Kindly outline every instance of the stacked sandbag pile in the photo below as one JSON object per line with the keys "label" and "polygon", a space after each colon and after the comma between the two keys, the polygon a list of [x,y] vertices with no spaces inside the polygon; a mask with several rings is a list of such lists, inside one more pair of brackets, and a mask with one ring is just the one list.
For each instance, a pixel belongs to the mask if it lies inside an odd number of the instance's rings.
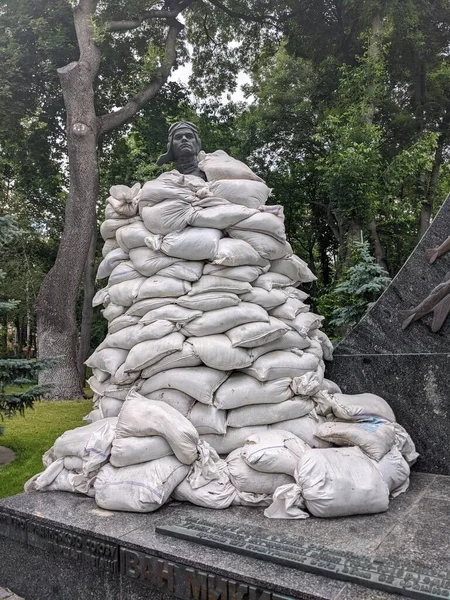
{"label": "stacked sandbag pile", "polygon": [[[108,335],[85,364],[93,369],[89,383],[94,393],[94,409],[86,418],[99,428],[115,417],[114,436],[95,472],[62,458],[62,465],[86,476],[93,472],[95,477],[75,490],[94,495],[99,506],[115,510],[152,511],[171,498],[220,509],[235,504],[268,507],[274,494],[275,508],[269,507],[267,515],[289,517],[308,506],[303,492],[308,486],[308,474],[333,469],[334,461],[348,466],[355,455],[367,472],[353,484],[351,467],[342,480],[358,488],[366,476],[369,489],[376,489],[373,510],[385,510],[384,491],[396,493],[406,490],[409,470],[403,456],[415,461],[414,445],[406,432],[398,425],[388,405],[363,395],[353,400],[324,377],[324,360],[332,359],[332,345],[320,328],[323,318],[311,312],[299,284],[315,280],[304,261],[293,255],[285,235],[282,206],[265,206],[271,190],[245,165],[220,151],[204,156],[199,165],[208,180],[171,171],[142,186],[113,186],[101,230],[105,243],[97,278],[108,279],[107,286],[97,293],[93,304],[104,305],[103,315],[108,321]],[[41,485],[30,484],[30,489],[49,489],[46,474],[53,462],[41,476]],[[326,489],[340,506],[342,486]],[[83,460],[88,445],[81,443],[75,457]],[[358,497],[347,508],[356,512],[364,496]],[[334,445],[358,446],[350,452]],[[329,516],[338,513],[330,507]],[[328,516],[325,508],[319,516]]]}

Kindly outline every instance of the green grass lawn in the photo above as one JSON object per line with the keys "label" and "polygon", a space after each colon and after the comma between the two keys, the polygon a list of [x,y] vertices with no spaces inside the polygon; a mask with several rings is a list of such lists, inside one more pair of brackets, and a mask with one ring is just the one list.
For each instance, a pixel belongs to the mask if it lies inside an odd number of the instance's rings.
{"label": "green grass lawn", "polygon": [[43,470],[41,458],[44,452],[52,446],[56,438],[67,430],[86,424],[82,419],[92,408],[92,400],[76,400],[74,401],[47,401],[35,402],[33,410],[26,410],[25,417],[18,415],[10,419],[6,419],[0,423],[4,429],[4,435],[0,435],[0,445],[10,448],[16,452],[16,460],[0,469],[0,498],[23,492],[23,484],[33,475]]}

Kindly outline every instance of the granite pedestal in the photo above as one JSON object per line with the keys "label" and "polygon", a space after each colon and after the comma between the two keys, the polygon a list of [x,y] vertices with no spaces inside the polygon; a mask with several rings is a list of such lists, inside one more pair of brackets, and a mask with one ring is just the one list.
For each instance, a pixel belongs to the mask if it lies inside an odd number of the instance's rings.
{"label": "granite pedestal", "polygon": [[445,202],[428,230],[401,270],[384,293],[372,308],[357,325],[336,347],[333,362],[327,365],[327,376],[338,384],[344,393],[372,392],[383,397],[391,404],[399,421],[410,433],[421,455],[418,467],[422,471],[450,475],[450,362],[450,317],[439,332],[433,333],[431,329],[432,315],[428,315],[403,330],[402,326],[405,316],[401,312],[419,305],[450,271],[450,252],[437,259],[431,266],[425,255],[425,249],[439,246],[450,234],[450,196]]}
{"label": "granite pedestal", "polygon": [[[415,472],[409,492],[392,501],[388,512],[377,515],[324,520],[312,518],[302,521],[270,520],[264,517],[262,509],[236,507],[221,511],[208,510],[185,504],[173,503],[150,515],[119,513],[100,510],[92,499],[59,492],[15,496],[0,501],[0,584],[29,600],[149,600],[168,600],[175,597],[184,600],[279,600],[288,598],[326,600],[386,600],[400,596],[281,565],[167,536],[156,532],[156,528],[171,526],[187,518],[211,522],[220,530],[235,526],[242,531],[257,531],[276,539],[299,543],[306,540],[329,550],[347,551],[389,563],[401,559],[437,574],[450,565],[450,478]],[[410,597],[407,587],[401,597]]]}

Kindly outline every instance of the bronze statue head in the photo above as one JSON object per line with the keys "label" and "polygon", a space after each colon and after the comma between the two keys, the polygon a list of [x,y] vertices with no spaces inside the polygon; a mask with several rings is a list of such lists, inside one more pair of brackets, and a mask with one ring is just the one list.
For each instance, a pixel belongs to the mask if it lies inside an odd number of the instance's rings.
{"label": "bronze statue head", "polygon": [[180,121],[173,124],[169,129],[169,135],[167,148],[167,152],[158,159],[157,165],[160,166],[169,162],[182,163],[190,162],[196,160],[198,154],[201,148],[201,141],[198,133],[198,129],[193,123]]}

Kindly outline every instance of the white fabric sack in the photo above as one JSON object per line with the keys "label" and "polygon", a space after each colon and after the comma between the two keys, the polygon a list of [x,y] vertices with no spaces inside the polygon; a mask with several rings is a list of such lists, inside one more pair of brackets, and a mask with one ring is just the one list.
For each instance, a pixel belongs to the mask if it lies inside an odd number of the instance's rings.
{"label": "white fabric sack", "polygon": [[[227,229],[227,232],[235,242],[245,243],[252,247],[261,258],[267,260],[274,260],[285,256],[290,252],[285,241],[281,242],[271,236],[256,232],[239,229],[235,227]],[[261,264],[259,263],[247,263],[250,264]],[[292,283],[292,279],[288,281]]]}
{"label": "white fabric sack", "polygon": [[86,475],[66,469],[63,463],[65,459],[59,459],[48,467],[45,471],[34,476],[26,482],[24,488],[25,492],[50,491],[61,491],[85,494],[83,495],[93,496],[93,485],[96,477],[95,474]]}
{"label": "white fabric sack", "polygon": [[169,456],[145,463],[118,468],[106,464],[99,472],[95,482],[95,500],[98,506],[103,509],[146,513],[155,511],[167,501],[174,489],[186,476],[189,470],[188,466],[181,463],[173,456]]}
{"label": "white fabric sack", "polygon": [[346,421],[360,422],[365,421],[380,421],[395,422],[395,416],[391,408],[385,400],[379,396],[369,393],[354,394],[354,395],[338,393],[334,394],[329,394],[325,392],[321,392],[314,398],[322,415],[327,415],[332,413],[338,419]]}
{"label": "white fabric sack", "polygon": [[156,363],[144,369],[141,374],[142,378],[147,379],[161,372],[176,368],[189,367],[194,367],[202,365],[202,361],[196,354],[192,346],[185,341],[180,351],[174,352],[163,358]]}
{"label": "white fabric sack", "polygon": [[[202,295],[202,296],[207,293],[218,293],[222,292],[234,294],[243,294],[251,291],[252,287],[248,282],[235,281],[235,280],[222,277],[217,277],[210,275],[203,275],[198,282],[192,283],[192,288],[188,294],[189,296]],[[204,311],[208,310],[207,308],[203,308]]]}
{"label": "white fabric sack", "polygon": [[64,469],[71,471],[75,471],[82,472],[83,465],[83,461],[80,457],[74,456],[63,457],[63,461]]}
{"label": "white fabric sack", "polygon": [[253,469],[265,473],[283,473],[293,477],[299,458],[309,447],[308,445],[293,434],[287,431],[279,430],[270,430],[262,433],[253,435],[248,438],[241,451],[241,455],[244,461]]}
{"label": "white fabric sack", "polygon": [[135,382],[140,376],[140,371],[134,372],[125,372],[125,364],[122,364],[112,376],[110,380],[112,384],[116,384],[120,386],[126,385],[128,386]]}
{"label": "white fabric sack", "polygon": [[97,351],[107,348],[120,348],[129,350],[139,343],[150,340],[160,339],[174,332],[177,326],[168,320],[159,320],[148,324],[144,324],[140,323],[129,326],[113,333],[109,333],[101,344],[98,346]]}
{"label": "white fabric sack", "polygon": [[144,437],[154,435],[164,437],[171,447],[177,459],[184,464],[192,464],[197,458],[198,453],[197,446],[199,439],[196,429],[183,415],[166,403],[146,398],[132,389],[125,401],[116,426],[116,437],[120,438],[133,436]]}
{"label": "white fabric sack", "polygon": [[161,276],[176,278],[192,282],[198,281],[202,275],[203,271],[203,261],[182,261],[174,263],[170,266],[160,270],[157,274]]}
{"label": "white fabric sack", "polygon": [[309,353],[315,356],[321,360],[323,359],[323,352],[322,347],[318,340],[316,338],[312,338],[309,334],[308,337],[310,343],[307,349],[305,349],[305,352]]}
{"label": "white fabric sack", "polygon": [[[316,371],[305,373],[304,375],[293,378],[291,385],[292,389],[295,395],[310,396],[314,396],[314,400],[316,400],[316,395],[320,391],[322,387],[322,383],[321,379]],[[318,410],[316,405],[317,413],[322,415],[322,412]]]}
{"label": "white fabric sack", "polygon": [[396,446],[395,446],[379,461],[373,461],[375,465],[380,472],[389,489],[391,497],[395,497],[407,491],[409,484],[410,467]]}
{"label": "white fabric sack", "polygon": [[117,417],[119,414],[123,404],[123,401],[114,398],[106,397],[102,397],[100,401],[100,408],[103,418],[113,417]]}
{"label": "white fabric sack", "polygon": [[253,281],[263,272],[263,267],[246,265],[237,267],[228,267],[209,263],[204,265],[203,272],[204,275],[212,275],[216,277],[224,277],[229,279],[251,283]]}
{"label": "white fabric sack", "polygon": [[357,446],[371,458],[377,461],[381,460],[385,454],[391,450],[395,443],[395,430],[392,423],[372,420],[371,422],[361,422],[355,423],[334,421],[323,423],[317,428],[316,435],[320,438],[340,446]]}
{"label": "white fabric sack", "polygon": [[294,298],[288,298],[286,302],[276,307],[270,311],[271,315],[277,318],[291,320],[295,319],[298,315],[305,312],[309,312],[309,306],[298,300]]}
{"label": "white fabric sack", "polygon": [[333,345],[326,334],[322,330],[318,329],[313,329],[315,330],[310,330],[309,335],[310,337],[317,338],[322,347],[323,354],[324,360],[331,361],[333,360],[333,355],[334,349]]}
{"label": "white fabric sack", "polygon": [[125,252],[129,252],[132,249],[145,246],[145,238],[151,234],[146,228],[143,222],[139,219],[132,223],[121,228],[116,231],[116,239],[117,243]]}
{"label": "white fabric sack", "polygon": [[112,303],[109,303],[107,307],[103,310],[101,312],[103,317],[109,321],[113,320],[124,313],[125,313],[126,309],[124,306]]}
{"label": "white fabric sack", "polygon": [[95,307],[100,305],[103,304],[106,306],[108,305],[110,301],[109,294],[109,289],[110,288],[106,287],[97,291],[93,298],[92,302],[92,306]]}
{"label": "white fabric sack", "polygon": [[216,369],[226,371],[245,368],[252,364],[252,359],[248,351],[242,348],[234,348],[228,336],[221,334],[215,335],[208,335],[204,337],[191,337],[185,343],[191,345],[196,356],[207,366]]}
{"label": "white fabric sack", "polygon": [[88,423],[93,423],[103,419],[103,416],[100,410],[101,409],[94,409],[86,415],[84,416],[82,420]]}
{"label": "white fabric sack", "polygon": [[191,216],[189,224],[196,227],[203,227],[223,230],[234,225],[258,212],[258,210],[232,204],[223,204],[225,205],[206,208],[199,210],[193,211]]}
{"label": "white fabric sack", "polygon": [[226,411],[220,410],[213,406],[204,404],[200,402],[196,402],[192,407],[187,417],[195,427],[200,435],[215,434],[224,435],[227,429],[226,422]]}
{"label": "white fabric sack", "polygon": [[175,297],[182,296],[190,291],[191,285],[188,281],[155,275],[154,276],[146,278],[142,285],[140,286],[137,298],[139,300],[155,297]]}
{"label": "white fabric sack", "polygon": [[137,207],[135,207],[134,211],[132,214],[128,215],[123,215],[114,210],[114,209],[111,204],[108,203],[109,199],[108,197],[104,213],[105,219],[126,219],[137,214]]}
{"label": "white fabric sack", "polygon": [[227,426],[234,427],[242,427],[254,425],[268,425],[280,422],[286,420],[299,418],[308,414],[314,409],[314,405],[313,401],[305,397],[297,396],[280,403],[270,403],[245,406],[229,411],[227,419]]}
{"label": "white fabric sack", "polygon": [[85,362],[86,366],[99,369],[113,375],[117,370],[125,361],[128,355],[128,350],[117,348],[108,348],[94,352]]}
{"label": "white fabric sack", "polygon": [[250,208],[258,208],[266,203],[271,192],[270,188],[261,182],[243,179],[242,180],[229,179],[209,182],[209,188],[214,195],[220,197],[224,198],[235,204],[246,206]]}
{"label": "white fabric sack", "polygon": [[114,285],[109,288],[109,294],[112,303],[127,307],[131,306],[138,296],[140,288],[146,281],[146,277],[142,277],[133,280],[127,281]]}
{"label": "white fabric sack", "polygon": [[101,396],[105,395],[105,391],[110,385],[109,377],[106,381],[101,381],[94,375],[87,380],[88,384],[92,391],[93,391],[94,395]]}
{"label": "white fabric sack", "polygon": [[146,182],[143,186],[139,194],[139,204],[144,206],[157,204],[166,200],[180,200],[190,203],[194,201],[195,197],[194,192],[197,181],[201,182],[200,186],[205,184],[203,180],[194,176],[187,176],[180,174],[178,171],[174,170],[162,174],[156,178]]}
{"label": "white fabric sack", "polygon": [[252,172],[250,168],[242,162],[229,156],[224,150],[218,150],[214,152],[207,154],[202,151],[199,155],[199,162],[198,167],[205,172],[208,181],[228,179],[234,180],[239,179],[253,180],[263,183],[263,180]]}
{"label": "white fabric sack", "polygon": [[312,448],[327,448],[332,446],[332,444],[316,436],[318,426],[325,422],[324,417],[316,417],[313,412],[305,416],[295,419],[285,420],[269,426],[269,430],[276,429],[280,429],[289,431],[294,434]]}
{"label": "white fabric sack", "polygon": [[188,479],[183,480],[173,492],[171,497],[175,500],[189,502],[195,505],[213,509],[221,509],[228,508],[232,503],[237,494],[237,492],[229,477],[227,465],[225,461],[221,460],[219,464],[219,478],[211,481],[205,485],[195,489],[191,485]]}
{"label": "white fabric sack", "polygon": [[395,439],[395,443],[397,447],[400,451],[407,462],[411,466],[416,462],[419,455],[416,451],[415,445],[409,434],[407,432],[402,426],[397,423],[394,423],[395,432],[396,436]]}
{"label": "white fabric sack", "polygon": [[162,320],[166,320],[181,325],[183,325],[202,315],[202,311],[189,309],[173,304],[168,304],[159,308],[148,311],[140,320],[141,323],[146,325]]}
{"label": "white fabric sack", "polygon": [[166,403],[173,408],[180,412],[183,416],[187,417],[196,400],[190,396],[176,389],[163,388],[151,392],[147,397],[154,400],[158,400]]}
{"label": "white fabric sack", "polygon": [[270,310],[277,306],[284,304],[288,297],[285,291],[280,289],[273,289],[269,291],[259,287],[256,287],[251,289],[248,293],[244,293],[241,297],[243,301],[257,304],[268,310]]}
{"label": "white fabric sack", "polygon": [[253,287],[259,287],[268,291],[275,289],[280,289],[290,287],[295,282],[286,276],[270,271],[259,276],[253,283]]}
{"label": "white fabric sack", "polygon": [[192,296],[188,295],[176,299],[177,304],[183,307],[195,310],[201,309],[203,311],[217,310],[222,308],[226,308],[232,306],[237,306],[241,301],[237,295],[229,292],[207,292]]}
{"label": "white fabric sack", "polygon": [[272,271],[285,275],[294,281],[298,281],[302,283],[313,282],[317,279],[307,265],[307,263],[295,255],[293,255],[273,261],[271,268]]}
{"label": "white fabric sack", "polygon": [[241,455],[241,448],[238,448],[229,454],[226,460],[228,467],[230,479],[234,486],[241,492],[249,492],[257,494],[273,494],[278,487],[284,485],[294,482],[292,477],[283,473],[264,473],[254,470],[246,463]]}
{"label": "white fabric sack", "polygon": [[258,212],[258,213],[243,220],[236,224],[233,228],[235,230],[245,231],[267,235],[284,244],[286,241],[286,236],[284,224],[284,219],[268,212]]}
{"label": "white fabric sack", "polygon": [[123,261],[114,268],[109,277],[108,282],[108,287],[122,282],[140,278],[141,274],[135,269],[131,261]]}
{"label": "white fabric sack", "polygon": [[108,253],[115,249],[119,248],[119,244],[117,242],[115,238],[110,238],[105,241],[103,246],[102,249],[102,258],[106,257]]}
{"label": "white fabric sack", "polygon": [[168,335],[160,339],[155,339],[149,340],[136,344],[129,352],[125,362],[124,369],[126,372],[135,371],[139,371],[156,363],[167,355],[181,350],[185,337],[180,333],[176,332]]}
{"label": "white fabric sack", "polygon": [[213,395],[216,390],[228,377],[228,372],[221,371],[205,367],[194,367],[192,368],[180,368],[164,371],[144,381],[140,389],[140,393],[145,396],[149,395],[154,391],[164,388],[175,389],[185,393],[186,394],[205,404],[212,404]]}
{"label": "white fabric sack", "polygon": [[110,379],[110,374],[99,369],[93,368],[92,371],[93,375],[99,383],[103,383]]}
{"label": "white fabric sack", "polygon": [[137,197],[141,187],[139,183],[135,183],[131,188],[124,185],[116,185],[111,187],[109,191],[111,196],[106,200],[116,212],[121,215],[126,217],[130,217],[136,214],[137,210]]}
{"label": "white fabric sack", "polygon": [[214,264],[227,266],[230,267],[235,267],[247,265],[264,267],[264,266],[268,265],[267,259],[263,258],[256,246],[242,239],[235,239],[227,237],[228,238],[222,238],[219,242],[217,251],[213,260]]}
{"label": "white fabric sack", "polygon": [[191,203],[181,199],[176,200],[167,200],[151,207],[147,206],[141,209],[141,216],[147,229],[154,234],[166,235],[169,233],[182,230],[188,225],[195,212]]}
{"label": "white fabric sack", "polygon": [[283,378],[277,379],[263,383],[248,375],[241,373],[233,373],[219,388],[216,392],[214,400],[214,405],[219,408],[224,409],[234,409],[242,406],[268,404],[282,402],[293,396],[293,393],[290,387],[291,378]]}
{"label": "white fabric sack", "polygon": [[108,219],[103,222],[100,227],[100,233],[103,239],[106,240],[115,237],[117,230],[132,223],[140,220],[140,216],[136,216],[125,219]]}
{"label": "white fabric sack", "polygon": [[254,321],[258,321],[269,322],[269,317],[266,311],[260,306],[249,303],[241,302],[239,305],[222,309],[206,312],[200,317],[185,325],[182,330],[185,335],[198,337],[216,334],[225,332],[235,326]]}
{"label": "white fabric sack", "polygon": [[179,261],[176,258],[167,256],[162,252],[146,247],[138,247],[131,250],[129,254],[131,260],[136,270],[146,277],[150,277],[156,274],[163,269]]}
{"label": "white fabric sack", "polygon": [[228,454],[234,450],[242,447],[245,443],[248,437],[254,434],[267,431],[268,427],[266,426],[254,426],[252,427],[232,428],[228,428],[226,435],[202,435],[201,439],[207,442],[215,449],[218,454],[223,455]]}
{"label": "white fabric sack", "polygon": [[122,330],[131,326],[139,324],[139,317],[132,316],[124,314],[112,320],[108,324],[108,334],[114,334]]}
{"label": "white fabric sack", "polygon": [[110,384],[105,386],[104,395],[121,400],[125,400],[130,390],[130,386],[113,384],[109,383]]}
{"label": "white fabric sack", "polygon": [[157,309],[163,307],[176,303],[178,299],[169,297],[162,298],[147,298],[136,302],[126,311],[126,315],[139,317],[143,317],[145,315],[151,310]]}
{"label": "white fabric sack", "polygon": [[310,516],[304,511],[305,507],[316,517],[326,518],[385,512],[389,504],[389,490],[380,473],[370,460],[356,448],[334,448],[322,450],[307,450],[300,459],[295,474],[296,484],[282,487],[275,492],[273,504],[263,513],[270,518],[290,518],[303,519]]}
{"label": "white fabric sack", "polygon": [[[117,422],[117,417],[105,419],[80,427],[67,431],[57,438],[53,446],[53,455],[57,458],[62,458],[66,456],[79,456],[85,463],[90,457],[91,448],[97,447],[97,443],[100,438],[103,449],[99,449],[99,453],[100,462],[104,462],[108,457]],[[93,464],[90,460],[89,464]],[[102,436],[105,437],[101,440]]]}
{"label": "white fabric sack", "polygon": [[243,324],[228,330],[226,334],[230,341],[233,347],[253,348],[273,341],[280,338],[290,330],[289,326],[273,317],[269,317],[269,322],[254,322]]}
{"label": "white fabric sack", "polygon": [[170,233],[161,240],[158,241],[157,236],[150,236],[147,240],[148,246],[156,250],[160,250],[169,256],[195,261],[202,260],[213,260],[217,254],[219,246],[219,242],[223,235],[218,229],[186,227],[183,231]]}
{"label": "white fabric sack", "polygon": [[288,324],[293,328],[303,337],[308,337],[310,330],[315,329],[321,326],[324,317],[311,312],[299,314],[294,320],[289,320]]}
{"label": "white fabric sack", "polygon": [[242,371],[260,381],[267,381],[284,377],[288,377],[293,378],[302,375],[307,372],[315,370],[319,364],[319,359],[311,354],[304,353],[300,349],[299,353],[286,351],[275,351],[265,354],[254,361],[253,365]]}
{"label": "white fabric sack", "polygon": [[123,251],[121,248],[116,248],[108,253],[102,261],[99,266],[97,272],[96,279],[99,280],[109,277],[115,267],[116,267],[123,261],[127,261],[129,257],[128,253]]}
{"label": "white fabric sack", "polygon": [[328,392],[330,394],[342,393],[342,391],[338,385],[334,382],[328,379],[324,378],[322,383],[321,386],[321,390]]}
{"label": "white fabric sack", "polygon": [[303,302],[310,297],[309,296],[306,292],[305,292],[295,287],[290,286],[283,289],[288,295],[288,297],[295,298]]}
{"label": "white fabric sack", "polygon": [[173,450],[164,438],[160,436],[148,436],[146,437],[139,437],[115,438],[112,445],[111,450],[110,462],[113,467],[122,467],[160,459],[166,456],[173,455]]}

